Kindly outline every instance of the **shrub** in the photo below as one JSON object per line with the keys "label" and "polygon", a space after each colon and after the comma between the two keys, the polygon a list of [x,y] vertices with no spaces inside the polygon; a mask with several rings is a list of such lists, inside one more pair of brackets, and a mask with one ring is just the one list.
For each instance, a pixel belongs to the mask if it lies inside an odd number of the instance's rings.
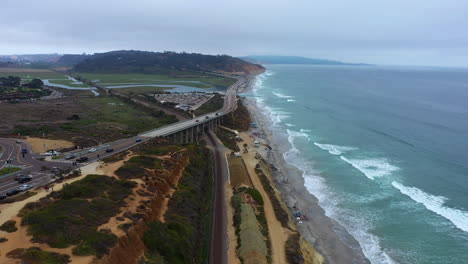
{"label": "shrub", "polygon": [[247,193],[252,196],[252,197],[258,205],[263,205],[264,203],[263,199],[259,191],[255,189],[252,188],[248,188],[246,192]]}
{"label": "shrub", "polygon": [[0,230],[10,233],[17,231],[16,223],[17,222],[13,220],[9,220],[0,226]]}
{"label": "shrub", "polygon": [[80,236],[82,240],[71,252],[75,255],[83,256],[92,255],[96,255],[98,258],[108,253],[110,247],[117,241],[117,237],[111,233],[106,233],[93,230],[88,232],[84,233]]}
{"label": "shrub", "polygon": [[70,262],[70,258],[68,255],[56,253],[52,252],[44,251],[37,247],[30,247],[32,248],[25,249],[19,248],[12,251],[7,254],[7,257],[21,259],[22,263],[47,264],[66,264]]}
{"label": "shrub", "polygon": [[123,201],[131,192],[136,183],[100,175],[90,175],[81,180],[65,186],[61,191],[51,194],[54,198],[58,198],[61,200],[54,200],[50,198],[34,203],[27,204],[22,212],[23,215],[22,224],[29,225],[28,232],[32,235],[34,240],[38,242],[44,242],[48,244],[52,247],[63,248],[73,245],[78,245],[74,250],[74,254],[85,255],[93,254],[97,256],[101,256],[107,253],[108,248],[115,243],[116,237],[111,234],[96,231],[97,227],[107,222],[110,218],[118,213]]}

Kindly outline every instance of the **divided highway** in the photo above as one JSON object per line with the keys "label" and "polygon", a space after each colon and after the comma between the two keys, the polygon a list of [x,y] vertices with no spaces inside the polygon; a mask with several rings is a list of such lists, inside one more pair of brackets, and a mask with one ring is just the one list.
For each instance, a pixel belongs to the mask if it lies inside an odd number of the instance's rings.
{"label": "divided highway", "polygon": [[[64,155],[72,154],[76,157],[70,160],[44,161],[39,160],[42,156],[36,154],[32,154],[30,145],[24,141],[17,143],[16,139],[6,138],[0,138],[0,145],[2,148],[0,156],[0,168],[5,168],[9,166],[6,161],[10,159],[12,160],[11,166],[20,167],[23,169],[16,173],[0,176],[0,196],[5,195],[6,192],[17,188],[21,185],[14,180],[14,175],[22,174],[33,176],[33,181],[26,183],[35,186],[44,184],[50,181],[53,175],[51,172],[42,170],[43,167],[51,168],[56,167],[61,169],[70,168],[78,168],[89,163],[115,154],[126,150],[151,138],[170,135],[201,124],[217,118],[234,110],[236,106],[236,101],[237,91],[246,81],[247,77],[238,77],[238,81],[229,87],[225,94],[224,105],[222,109],[216,112],[197,117],[193,119],[182,121],[166,126],[142,133],[136,137],[128,138],[106,143],[96,147],[96,152],[90,152],[87,150],[78,149],[67,153],[61,153]],[[73,166],[72,161],[79,157],[87,157],[89,161]],[[28,153],[23,156],[21,152],[22,148],[28,148]],[[107,149],[112,149],[112,152],[106,152]]]}

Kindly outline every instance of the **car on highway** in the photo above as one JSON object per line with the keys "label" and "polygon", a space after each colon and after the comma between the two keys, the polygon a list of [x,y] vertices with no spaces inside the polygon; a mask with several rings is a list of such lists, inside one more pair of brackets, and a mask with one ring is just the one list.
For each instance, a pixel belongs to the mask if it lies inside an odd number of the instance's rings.
{"label": "car on highway", "polygon": [[14,189],[9,191],[5,194],[8,196],[12,196],[17,194],[21,192],[21,191],[17,189]]}
{"label": "car on highway", "polygon": [[97,149],[96,148],[92,148],[88,150],[89,153],[93,153],[97,151]]}
{"label": "car on highway", "polygon": [[209,119],[209,116],[206,116],[205,119]]}
{"label": "car on highway", "polygon": [[20,140],[16,140],[16,143],[20,144],[20,143],[24,142]]}
{"label": "car on highway", "polygon": [[137,142],[141,142],[143,140],[139,138],[135,140]]}
{"label": "car on highway", "polygon": [[28,175],[29,176],[23,176],[16,179],[14,179],[18,181],[18,183],[24,183],[28,182],[32,180],[32,177]]}
{"label": "car on highway", "polygon": [[76,162],[81,163],[85,162],[90,158],[86,157],[81,157],[77,159],[76,158]]}
{"label": "car on highway", "polygon": [[24,174],[18,174],[14,176],[14,180],[17,180],[22,177],[26,177],[25,176]]}
{"label": "car on highway", "polygon": [[64,158],[67,160],[68,160],[72,159],[76,157],[74,154],[69,154]]}
{"label": "car on highway", "polygon": [[18,187],[19,192],[20,191],[26,191],[32,188],[33,186],[29,184],[25,184]]}
{"label": "car on highway", "polygon": [[0,200],[6,199],[8,197],[5,195],[0,195]]}
{"label": "car on highway", "polygon": [[199,122],[198,118],[196,121],[197,122]]}
{"label": "car on highway", "polygon": [[106,151],[108,153],[112,152],[115,150],[112,148],[107,148]]}

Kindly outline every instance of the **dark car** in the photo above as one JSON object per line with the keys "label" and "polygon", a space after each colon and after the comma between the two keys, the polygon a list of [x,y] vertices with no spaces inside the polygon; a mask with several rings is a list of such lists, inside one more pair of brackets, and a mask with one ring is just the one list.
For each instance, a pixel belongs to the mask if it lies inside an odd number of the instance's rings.
{"label": "dark car", "polygon": [[135,140],[137,142],[141,142],[143,140],[139,138]]}
{"label": "dark car", "polygon": [[66,156],[65,159],[68,160],[75,158],[75,155],[74,154],[70,154]]}
{"label": "dark car", "polygon": [[21,176],[23,177],[18,177],[20,178],[16,179],[18,182],[19,183],[24,183],[28,182],[32,180],[32,177],[30,176]]}
{"label": "dark car", "polygon": [[15,190],[11,190],[6,193],[7,196],[12,196],[17,194],[21,192],[20,190],[14,189]]}
{"label": "dark car", "polygon": [[86,157],[81,157],[77,159],[76,158],[76,162],[81,163],[85,162],[90,158]]}
{"label": "dark car", "polygon": [[108,153],[112,152],[115,150],[112,148],[107,148],[106,151]]}
{"label": "dark car", "polygon": [[26,176],[23,174],[18,174],[14,176],[14,180],[19,180],[17,179],[21,178]]}
{"label": "dark car", "polygon": [[6,199],[8,197],[5,195],[0,195],[0,200]]}

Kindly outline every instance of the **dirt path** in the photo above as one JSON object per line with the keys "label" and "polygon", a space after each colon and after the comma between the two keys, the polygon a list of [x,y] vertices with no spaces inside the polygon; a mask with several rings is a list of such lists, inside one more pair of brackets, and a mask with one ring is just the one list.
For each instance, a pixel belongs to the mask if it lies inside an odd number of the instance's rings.
{"label": "dirt path", "polygon": [[268,226],[270,236],[272,255],[272,264],[282,264],[287,263],[286,259],[285,248],[285,244],[288,238],[291,233],[292,232],[282,227],[281,223],[278,221],[275,215],[272,204],[266,193],[260,180],[255,172],[255,167],[258,162],[255,156],[255,149],[253,146],[253,142],[249,135],[245,133],[241,133],[240,136],[244,141],[239,143],[239,146],[242,150],[242,146],[244,143],[248,144],[250,149],[248,153],[241,154],[244,158],[250,176],[255,189],[259,191],[264,199],[264,208]]}
{"label": "dirt path", "polygon": [[228,263],[231,264],[240,264],[240,262],[238,258],[236,253],[237,243],[237,237],[235,233],[235,230],[233,222],[234,209],[231,205],[231,199],[233,194],[232,187],[229,183],[225,185],[226,209],[227,207],[227,223],[228,245]]}

